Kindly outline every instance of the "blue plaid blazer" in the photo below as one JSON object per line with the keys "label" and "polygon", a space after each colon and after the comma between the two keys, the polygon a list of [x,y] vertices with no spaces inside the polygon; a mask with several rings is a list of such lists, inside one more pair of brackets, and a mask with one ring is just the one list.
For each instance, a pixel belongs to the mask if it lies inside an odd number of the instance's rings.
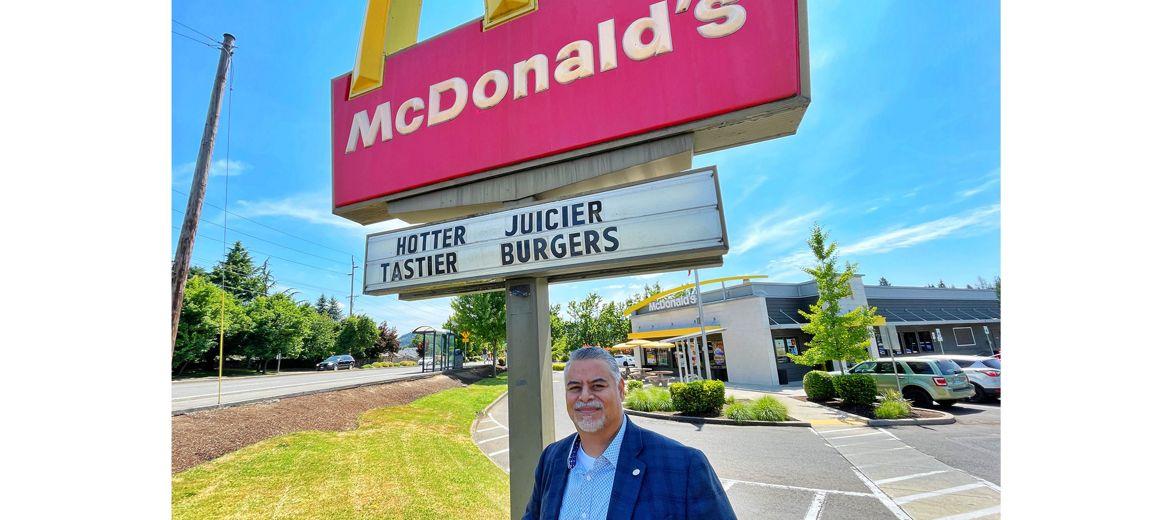
{"label": "blue plaid blazer", "polygon": [[[642,519],[737,519],[717,476],[702,452],[656,433],[639,427],[629,419],[621,448],[607,516],[609,520]],[[535,485],[524,516],[525,520],[546,519],[557,520],[569,474],[568,459],[577,434],[573,434],[545,448],[535,471]]]}

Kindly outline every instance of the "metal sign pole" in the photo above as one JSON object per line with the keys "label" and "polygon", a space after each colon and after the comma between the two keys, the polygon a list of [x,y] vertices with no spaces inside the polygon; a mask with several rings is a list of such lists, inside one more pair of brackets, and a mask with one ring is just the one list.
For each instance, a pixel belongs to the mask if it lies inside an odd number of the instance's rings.
{"label": "metal sign pole", "polygon": [[698,270],[694,269],[695,290],[697,298],[697,302],[699,317],[699,326],[701,333],[701,345],[700,350],[702,354],[702,361],[705,366],[706,379],[712,379],[708,348],[708,344],[706,330],[704,324],[704,314]]}
{"label": "metal sign pole", "polygon": [[510,495],[511,519],[522,519],[534,485],[534,472],[544,448],[555,440],[554,430],[550,336],[550,309],[547,278],[523,278],[506,281],[506,308],[508,387],[508,416],[510,471]]}

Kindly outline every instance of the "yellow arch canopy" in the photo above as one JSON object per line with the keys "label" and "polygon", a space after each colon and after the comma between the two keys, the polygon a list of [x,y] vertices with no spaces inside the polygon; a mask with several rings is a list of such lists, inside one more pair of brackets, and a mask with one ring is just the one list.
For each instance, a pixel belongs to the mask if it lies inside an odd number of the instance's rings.
{"label": "yellow arch canopy", "polygon": [[[624,314],[627,317],[637,310],[653,302],[687,290],[693,288],[695,284],[691,283],[685,285],[662,291],[632,305],[625,309]],[[706,285],[728,281],[757,279],[768,278],[768,275],[742,275],[738,276],[734,276],[710,279],[701,281],[701,285]]]}

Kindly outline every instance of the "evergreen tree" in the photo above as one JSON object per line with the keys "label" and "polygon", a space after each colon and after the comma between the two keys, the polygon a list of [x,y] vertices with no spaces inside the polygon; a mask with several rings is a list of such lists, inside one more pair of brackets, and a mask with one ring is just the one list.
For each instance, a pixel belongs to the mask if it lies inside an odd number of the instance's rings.
{"label": "evergreen tree", "polygon": [[335,321],[340,321],[344,319],[344,313],[339,301],[335,297],[331,297],[328,302],[327,315]]}
{"label": "evergreen tree", "polygon": [[265,295],[263,284],[257,275],[257,270],[249,254],[241,242],[237,241],[223,260],[216,264],[211,273],[210,281],[218,285],[243,303],[248,303],[260,296]]}
{"label": "evergreen tree", "polygon": [[322,293],[316,302],[314,309],[318,314],[328,315],[329,306],[329,302],[326,298]]}
{"label": "evergreen tree", "polygon": [[[811,306],[811,312],[799,311],[810,322],[801,328],[813,337],[803,355],[790,355],[794,362],[805,365],[818,365],[830,360],[837,361],[859,362],[870,358],[868,349],[870,328],[876,324],[879,318],[874,307],[860,306],[846,313],[841,312],[840,300],[853,296],[851,281],[856,275],[858,265],[847,263],[842,272],[838,270],[835,243],[828,243],[828,236],[817,223],[813,228],[811,237],[807,242],[816,260],[816,266],[802,269],[816,281],[819,294],[818,301]],[[840,362],[839,367],[842,373],[844,365]]]}
{"label": "evergreen tree", "polygon": [[944,279],[940,279],[938,284],[937,287],[940,288],[947,288],[947,286],[943,280]]}
{"label": "evergreen tree", "polygon": [[892,286],[889,282],[885,277],[881,276],[879,280],[879,285],[882,286]]}
{"label": "evergreen tree", "polygon": [[[269,267],[269,259],[265,259],[257,271],[255,278],[257,287],[260,292],[258,296],[269,296],[276,284],[276,280]],[[290,296],[293,294],[287,294]]]}

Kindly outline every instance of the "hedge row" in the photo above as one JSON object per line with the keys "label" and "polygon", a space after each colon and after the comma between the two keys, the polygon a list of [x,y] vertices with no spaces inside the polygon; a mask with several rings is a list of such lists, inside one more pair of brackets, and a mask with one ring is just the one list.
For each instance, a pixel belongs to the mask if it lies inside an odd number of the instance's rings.
{"label": "hedge row", "polygon": [[725,401],[725,386],[723,382],[718,380],[704,380],[687,383],[673,383],[669,387],[672,402],[675,409],[683,415],[698,416],[719,416]]}
{"label": "hedge row", "polygon": [[822,371],[810,371],[804,377],[803,382],[804,390],[809,400],[822,402],[838,397],[844,404],[853,405],[869,405],[875,402],[878,391],[875,378],[864,374],[855,374],[835,375]]}

